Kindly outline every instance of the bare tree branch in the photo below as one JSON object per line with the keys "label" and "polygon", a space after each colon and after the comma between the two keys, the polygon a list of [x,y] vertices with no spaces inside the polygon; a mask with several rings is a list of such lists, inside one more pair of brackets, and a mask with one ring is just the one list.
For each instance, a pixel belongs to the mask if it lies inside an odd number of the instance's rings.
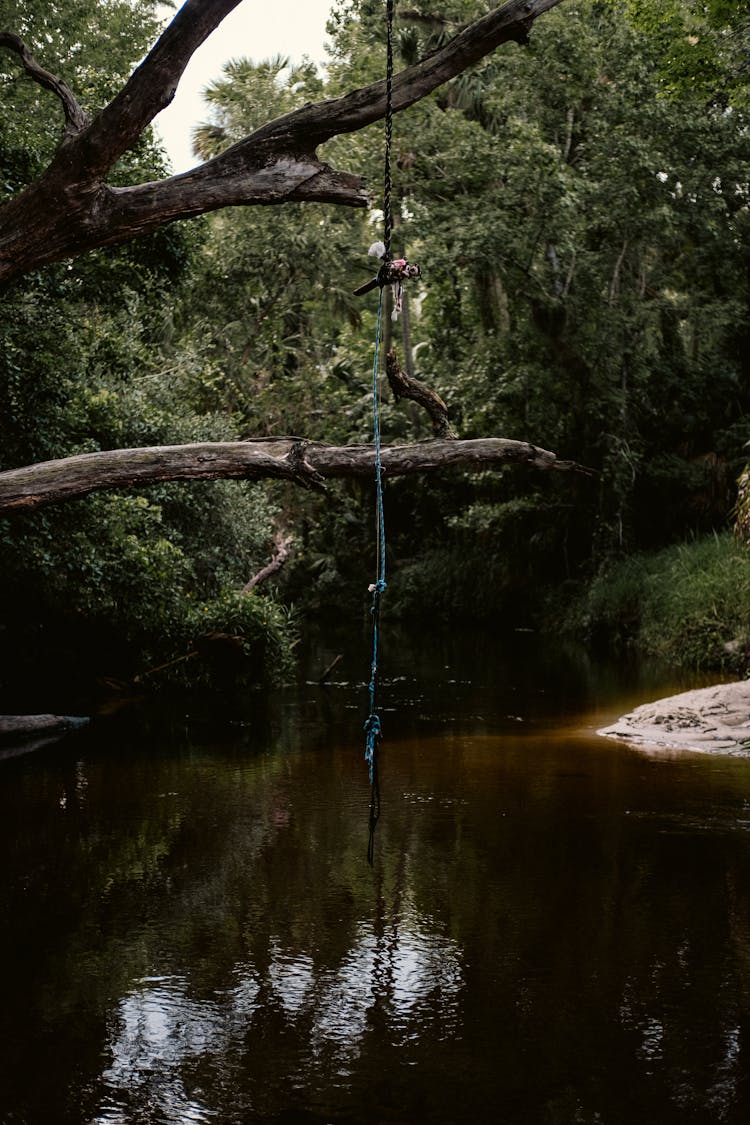
{"label": "bare tree branch", "polygon": [[[361,176],[333,170],[317,157],[317,146],[336,135],[356,131],[385,115],[385,81],[380,81],[336,99],[309,105],[276,119],[195,170],[154,183],[114,188],[103,182],[111,167],[173,96],[178,80],[192,53],[239,0],[188,0],[114,100],[81,131],[67,136],[45,174],[0,209],[0,285],[38,266],[152,231],[166,224],[227,206],[311,201],[365,207],[369,199]],[[407,108],[509,40],[524,41],[534,20],[563,0],[513,0],[462,30],[446,45],[393,78],[393,111]]]}
{"label": "bare tree branch", "polygon": [[[563,0],[511,0],[469,25],[442,47],[393,77],[393,112],[397,113],[409,107],[494,51],[498,46],[511,41],[526,43],[533,22],[541,15],[560,4]],[[291,134],[299,135],[302,130],[317,146],[334,136],[359,130],[386,116],[386,81],[381,80],[336,99],[303,107],[269,123],[234,148],[274,137],[282,141]]]}
{"label": "bare tree branch", "polygon": [[88,123],[87,116],[66,83],[42,67],[35,59],[21,38],[12,33],[0,31],[0,47],[5,47],[13,51],[18,55],[27,74],[40,85],[56,94],[62,103],[66,124],[66,133],[76,133],[85,128]]}
{"label": "bare tree branch", "polygon": [[[266,441],[223,442],[104,451],[45,462],[0,473],[0,515],[16,510],[26,510],[100,490],[148,485],[162,481],[220,479],[283,479],[310,487],[323,479],[373,477],[376,453],[373,446],[332,446],[286,438]],[[463,440],[435,440],[403,446],[383,447],[381,457],[385,479],[405,475],[456,469],[480,471],[506,465],[526,465],[545,470],[572,471],[592,476],[593,471],[527,442],[499,438]]]}
{"label": "bare tree branch", "polygon": [[131,147],[154,117],[172,101],[180,79],[193,54],[241,0],[186,0],[146,57],[113,100],[92,122],[85,141],[90,171],[103,176],[119,157]]}
{"label": "bare tree branch", "polygon": [[403,398],[413,401],[424,408],[430,417],[432,423],[433,433],[436,438],[455,440],[457,435],[450,421],[446,405],[440,396],[424,383],[409,375],[401,369],[396,350],[393,348],[388,351],[386,358],[386,374],[392,392],[396,400]]}
{"label": "bare tree branch", "polygon": [[241,593],[247,594],[274,574],[281,570],[290,557],[290,549],[294,539],[292,534],[280,528],[274,537],[274,552],[270,562],[253,575],[242,588]]}

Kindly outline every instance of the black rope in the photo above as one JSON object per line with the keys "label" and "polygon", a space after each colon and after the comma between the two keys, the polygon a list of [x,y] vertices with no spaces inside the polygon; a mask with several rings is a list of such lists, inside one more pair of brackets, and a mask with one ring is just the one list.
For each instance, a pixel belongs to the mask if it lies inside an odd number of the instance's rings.
{"label": "black rope", "polygon": [[384,242],[385,248],[384,261],[388,263],[391,259],[392,216],[391,209],[391,158],[393,113],[392,102],[393,70],[393,28],[394,0],[386,0],[387,45],[386,52],[386,99],[385,132],[384,201],[383,209],[384,215]]}
{"label": "black rope", "polygon": [[373,866],[374,852],[374,843],[375,831],[380,814],[380,795],[377,758],[374,759],[371,784],[371,793],[369,813],[369,831],[367,855],[367,859],[370,866]]}

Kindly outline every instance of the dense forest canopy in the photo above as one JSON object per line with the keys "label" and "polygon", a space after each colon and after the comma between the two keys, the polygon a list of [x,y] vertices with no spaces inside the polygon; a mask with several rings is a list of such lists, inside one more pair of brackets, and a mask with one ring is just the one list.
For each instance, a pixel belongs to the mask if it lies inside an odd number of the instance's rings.
{"label": "dense forest canopy", "polygon": [[[392,333],[404,367],[442,396],[460,439],[509,438],[540,445],[599,471],[594,478],[511,469],[393,480],[388,487],[389,539],[397,579],[389,591],[389,612],[487,613],[526,623],[544,591],[587,579],[608,559],[725,527],[745,457],[750,357],[747,82],[737,59],[750,38],[744,5],[676,0],[593,0],[524,6],[544,16],[502,48],[465,59],[450,45],[498,9],[474,0],[396,6],[396,48],[404,107],[395,129],[396,250],[422,263],[424,276]],[[378,233],[378,213],[330,203],[364,201],[360,177],[377,186],[382,174],[383,3],[358,0],[333,5],[329,66],[238,58],[207,90],[207,118],[195,128],[196,151],[219,178],[236,176],[253,203],[252,148],[275,161],[305,134],[318,185],[305,195],[285,184],[284,206],[213,209],[204,171],[187,182],[202,193],[195,210],[212,212],[188,223],[161,222],[137,239],[102,237],[106,207],[65,243],[73,219],[48,215],[21,253],[15,226],[43,198],[51,177],[102,165],[107,112],[158,34],[157,5],[148,3],[5,0],[0,30],[18,35],[71,95],[62,147],[60,98],[27,75],[14,48],[0,51],[0,186],[7,276],[27,271],[2,292],[0,410],[2,470],[99,451],[296,436],[344,447],[371,437],[367,399],[375,309],[352,292],[368,275],[367,246]],[[108,491],[5,519],[0,526],[3,620],[15,629],[54,625],[116,647],[121,665],[136,668],[180,657],[221,665],[250,655],[253,672],[283,665],[290,635],[288,603],[320,608],[360,595],[370,531],[369,486],[353,478],[319,497],[280,482],[162,482],[138,491]],[[118,218],[149,213],[182,191],[147,127],[170,83],[164,84],[122,140],[105,179]],[[279,528],[295,537],[280,599],[240,590],[266,561]],[[383,403],[385,441],[401,445],[430,437],[430,419],[413,403]],[[233,4],[193,3],[213,17]],[[88,149],[79,140],[92,121],[99,130]],[[449,68],[424,78],[435,58]],[[121,201],[144,186],[129,211]]]}

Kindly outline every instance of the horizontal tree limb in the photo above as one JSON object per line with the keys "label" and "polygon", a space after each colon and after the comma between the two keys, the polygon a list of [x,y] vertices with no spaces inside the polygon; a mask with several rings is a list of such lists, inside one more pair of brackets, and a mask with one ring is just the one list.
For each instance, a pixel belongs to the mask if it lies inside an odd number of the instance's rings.
{"label": "horizontal tree limb", "polygon": [[[374,446],[334,446],[286,438],[240,442],[221,442],[114,450],[83,454],[0,472],[0,514],[18,510],[26,510],[100,490],[141,486],[167,481],[219,479],[286,479],[310,488],[328,479],[372,477],[375,466]],[[592,475],[593,471],[530,443],[502,438],[486,438],[465,440],[433,440],[407,445],[382,447],[381,460],[385,478],[453,469],[480,471],[507,465],[527,465],[546,470],[571,471]]]}

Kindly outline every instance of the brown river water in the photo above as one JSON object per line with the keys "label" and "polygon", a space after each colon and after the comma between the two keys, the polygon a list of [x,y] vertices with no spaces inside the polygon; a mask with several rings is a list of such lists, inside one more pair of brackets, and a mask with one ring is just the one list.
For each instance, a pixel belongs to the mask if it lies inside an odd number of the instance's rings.
{"label": "brown river water", "polygon": [[[277,1123],[284,1125],[447,1123],[654,1125],[750,1122],[750,761],[693,754],[650,756],[596,736],[595,729],[640,702],[695,684],[592,660],[524,634],[429,637],[422,629],[397,637],[384,630],[380,815],[372,868],[366,859],[369,788],[361,728],[366,714],[367,639],[324,640],[304,658],[300,684],[271,693],[128,707],[61,743],[0,764],[0,965],[0,1124],[5,1125],[151,1125]],[[316,679],[338,650],[345,654],[326,687]]]}

